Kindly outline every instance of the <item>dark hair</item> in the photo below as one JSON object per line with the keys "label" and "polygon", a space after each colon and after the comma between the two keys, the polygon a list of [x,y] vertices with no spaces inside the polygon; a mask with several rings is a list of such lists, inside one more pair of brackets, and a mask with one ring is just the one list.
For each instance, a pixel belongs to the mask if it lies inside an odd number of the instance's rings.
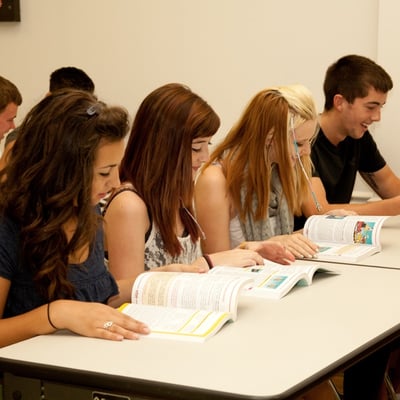
{"label": "dark hair", "polygon": [[193,195],[194,187],[192,173],[192,142],[195,138],[213,136],[218,129],[220,124],[219,118],[212,108],[200,97],[183,84],[171,83],[158,88],[148,95],[140,105],[135,118],[120,169],[121,181],[128,181],[132,183],[136,190],[147,206],[152,219],[159,229],[167,251],[174,256],[182,251],[181,247],[174,231],[176,214],[179,210],[182,221],[194,242],[199,238],[199,230],[197,226],[184,209],[183,205],[193,214]]}
{"label": "dark hair", "polygon": [[10,103],[14,103],[18,106],[22,104],[22,97],[18,89],[12,82],[1,76],[0,77],[0,112],[2,112]]}
{"label": "dark hair", "polygon": [[[67,279],[68,256],[85,246],[93,243],[99,223],[99,219],[91,202],[91,195],[93,176],[93,166],[99,144],[123,140],[128,130],[128,113],[120,107],[109,107],[87,92],[69,90],[62,92],[58,91],[46,97],[29,112],[20,127],[18,139],[15,143],[9,163],[0,173],[0,216],[8,216],[21,227],[21,240],[20,245],[22,262],[31,269],[40,292],[50,300],[72,296],[73,288]],[[71,240],[67,240],[63,225],[72,220],[77,221],[77,226]]]}
{"label": "dark hair", "polygon": [[51,73],[50,78],[49,91],[54,92],[55,90],[66,89],[70,88],[73,89],[81,90],[93,93],[95,89],[95,86],[91,78],[81,69],[74,67],[63,67],[56,70]]}
{"label": "dark hair", "polygon": [[336,94],[341,94],[350,104],[357,98],[362,98],[367,96],[368,92],[371,87],[380,92],[385,93],[392,89],[393,85],[392,79],[384,69],[373,61],[365,57],[357,55],[348,55],[341,58],[333,64],[327,70],[323,87],[325,96],[325,110],[330,110],[333,106],[333,99]]}

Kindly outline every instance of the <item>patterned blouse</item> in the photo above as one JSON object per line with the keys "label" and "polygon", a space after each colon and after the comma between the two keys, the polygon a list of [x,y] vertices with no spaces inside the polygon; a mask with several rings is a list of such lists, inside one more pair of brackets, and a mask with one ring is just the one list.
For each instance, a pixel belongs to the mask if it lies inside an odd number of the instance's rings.
{"label": "patterned blouse", "polygon": [[[159,230],[155,223],[153,222],[150,214],[149,213],[150,224],[150,228],[145,237],[144,264],[145,270],[148,270],[162,266],[175,263],[182,264],[190,264],[203,255],[201,254],[200,239],[194,243],[191,239],[190,235],[186,234],[178,239],[183,250],[178,256],[172,256],[166,251],[164,243]],[[125,185],[112,194],[109,198],[102,202],[103,209],[102,213],[105,214],[110,203],[117,195],[125,191],[130,191],[138,194],[131,185]]]}

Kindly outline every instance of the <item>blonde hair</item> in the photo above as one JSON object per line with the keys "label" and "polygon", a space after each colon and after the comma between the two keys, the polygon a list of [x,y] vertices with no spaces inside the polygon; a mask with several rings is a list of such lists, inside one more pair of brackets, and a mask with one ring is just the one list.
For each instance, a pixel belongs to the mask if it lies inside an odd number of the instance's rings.
{"label": "blonde hair", "polygon": [[[299,164],[292,166],[293,142],[291,128],[291,117],[294,129],[307,121],[316,119],[317,113],[314,101],[310,91],[303,85],[297,85],[271,87],[261,91],[253,97],[247,106],[238,122],[234,125],[225,138],[215,149],[205,167],[217,160],[222,163],[227,183],[227,189],[231,196],[235,207],[239,213],[239,217],[243,220],[248,212],[257,220],[265,218],[268,210],[270,191],[271,170],[272,166],[270,160],[270,142],[273,141],[275,154],[278,165],[281,183],[289,208],[293,214],[297,215],[301,214],[301,205],[309,190],[308,181]],[[302,155],[301,159],[308,177],[311,176],[312,163],[309,155]],[[252,210],[252,199],[255,194],[258,201],[257,209]],[[242,204],[241,195],[242,187],[246,190]]]}

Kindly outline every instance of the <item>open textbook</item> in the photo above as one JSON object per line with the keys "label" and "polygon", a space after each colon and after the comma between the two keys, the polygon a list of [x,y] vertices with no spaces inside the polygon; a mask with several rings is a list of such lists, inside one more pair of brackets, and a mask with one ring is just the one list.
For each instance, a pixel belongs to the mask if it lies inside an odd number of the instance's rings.
{"label": "open textbook", "polygon": [[380,237],[381,227],[388,216],[371,216],[349,215],[345,216],[323,215],[313,215],[307,219],[303,231],[304,235],[314,242],[319,245],[319,250],[316,256],[317,260],[321,260],[339,262],[356,262],[365,257],[381,251]]}
{"label": "open textbook", "polygon": [[260,266],[241,268],[225,266],[217,266],[210,270],[209,274],[221,276],[227,275],[236,276],[244,276],[248,277],[252,280],[242,293],[246,296],[258,297],[272,299],[279,299],[283,297],[295,286],[308,286],[312,284],[313,279],[315,272],[328,272],[333,272],[314,263],[302,264],[282,265],[265,260],[265,264]]}
{"label": "open textbook", "polygon": [[120,310],[136,319],[146,323],[152,332],[147,337],[157,337],[203,341],[217,333],[226,322],[236,320],[239,294],[252,280],[246,276],[214,275],[206,273],[202,274],[174,272],[162,272],[152,271],[140,274],[135,281],[132,290],[131,303],[122,305]]}

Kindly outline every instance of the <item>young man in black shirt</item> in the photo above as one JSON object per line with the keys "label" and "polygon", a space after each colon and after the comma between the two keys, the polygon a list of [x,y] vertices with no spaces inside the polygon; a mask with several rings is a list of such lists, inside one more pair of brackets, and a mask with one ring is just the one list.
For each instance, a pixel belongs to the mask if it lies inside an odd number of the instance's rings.
{"label": "young man in black shirt", "polygon": [[[382,67],[366,57],[355,55],[349,55],[341,58],[329,67],[326,73],[324,84],[325,102],[324,110],[320,116],[318,133],[312,146],[311,155],[315,169],[311,181],[315,199],[311,193],[308,200],[303,206],[304,217],[337,209],[351,210],[361,215],[400,215],[400,180],[385,161],[368,129],[371,124],[380,120],[382,108],[386,102],[388,92],[393,88],[392,78]],[[350,203],[357,172],[359,173],[371,188],[382,200],[356,204]],[[319,211],[316,206],[315,197],[320,205]]]}

